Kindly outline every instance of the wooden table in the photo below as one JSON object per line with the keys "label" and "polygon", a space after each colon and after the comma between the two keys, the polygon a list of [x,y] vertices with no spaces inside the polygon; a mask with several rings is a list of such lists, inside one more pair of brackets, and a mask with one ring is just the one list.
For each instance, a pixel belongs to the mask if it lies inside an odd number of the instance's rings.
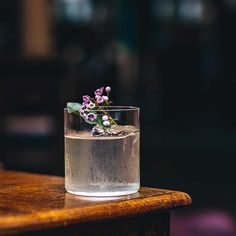
{"label": "wooden table", "polygon": [[139,193],[124,197],[108,198],[103,198],[81,197],[66,193],[64,187],[64,178],[60,177],[8,171],[0,171],[0,235],[16,234],[19,235],[77,235],[120,235],[148,235],[169,236],[169,226],[170,210],[174,208],[191,204],[191,199],[186,193],[174,191],[150,188],[141,188]]}

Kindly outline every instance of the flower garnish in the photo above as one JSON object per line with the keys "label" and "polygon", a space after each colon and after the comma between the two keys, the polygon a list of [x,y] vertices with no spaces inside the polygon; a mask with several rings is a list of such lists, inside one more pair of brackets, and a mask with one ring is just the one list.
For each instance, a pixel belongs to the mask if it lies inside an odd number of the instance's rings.
{"label": "flower garnish", "polygon": [[83,101],[82,105],[78,103],[68,103],[67,105],[67,109],[69,113],[74,113],[81,116],[87,123],[95,125],[93,128],[92,133],[94,135],[103,134],[108,135],[112,132],[110,132],[112,126],[117,125],[117,124],[114,119],[113,119],[109,113],[109,107],[112,102],[109,96],[111,91],[111,87],[107,86],[108,87],[103,87],[99,88],[94,91],[95,97],[93,98],[87,95],[82,96]]}
{"label": "flower garnish", "polygon": [[94,109],[96,107],[95,103],[94,103],[90,101],[90,102],[87,106],[87,108],[92,109]]}
{"label": "flower garnish", "polygon": [[86,119],[92,122],[93,122],[97,119],[97,115],[93,113],[90,113],[86,115]]}
{"label": "flower garnish", "polygon": [[105,90],[107,93],[108,95],[111,91],[111,87],[107,86],[105,89]]}
{"label": "flower garnish", "polygon": [[90,97],[88,95],[84,95],[83,98],[84,103],[85,102],[89,102],[90,101]]}
{"label": "flower garnish", "polygon": [[105,87],[101,87],[101,88],[95,90],[94,95],[95,93],[95,97],[96,95],[101,96],[103,94],[104,88]]}
{"label": "flower garnish", "polygon": [[104,100],[102,96],[97,96],[96,101],[99,105],[100,104],[104,102]]}

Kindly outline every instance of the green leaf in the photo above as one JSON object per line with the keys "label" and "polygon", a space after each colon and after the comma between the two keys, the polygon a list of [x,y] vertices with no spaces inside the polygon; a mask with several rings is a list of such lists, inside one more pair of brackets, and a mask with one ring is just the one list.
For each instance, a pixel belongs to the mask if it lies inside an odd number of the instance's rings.
{"label": "green leaf", "polygon": [[98,115],[96,120],[96,124],[100,126],[101,127],[103,127],[102,118],[102,116],[100,115]]}
{"label": "green leaf", "polygon": [[69,102],[71,103],[67,103],[67,107],[68,113],[73,113],[80,110],[80,109],[82,105],[79,103],[75,103]]}

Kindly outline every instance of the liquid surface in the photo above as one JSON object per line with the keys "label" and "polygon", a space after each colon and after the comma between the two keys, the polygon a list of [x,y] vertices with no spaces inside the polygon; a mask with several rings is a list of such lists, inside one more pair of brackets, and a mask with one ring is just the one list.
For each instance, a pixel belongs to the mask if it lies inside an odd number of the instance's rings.
{"label": "liquid surface", "polygon": [[139,130],[132,126],[120,126],[116,128],[124,131],[126,131],[124,136],[111,136],[93,137],[90,132],[82,132],[72,133],[65,135],[65,186],[67,191],[76,194],[88,196],[112,196],[123,195],[133,193],[138,191],[140,183],[139,176]]}

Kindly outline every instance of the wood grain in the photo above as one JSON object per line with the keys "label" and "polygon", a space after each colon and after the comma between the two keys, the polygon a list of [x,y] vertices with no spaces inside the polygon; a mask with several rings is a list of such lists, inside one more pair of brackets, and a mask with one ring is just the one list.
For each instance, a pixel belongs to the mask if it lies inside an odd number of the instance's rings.
{"label": "wood grain", "polygon": [[5,235],[11,233],[32,231],[33,230],[42,230],[54,227],[64,226],[72,224],[84,224],[90,222],[96,222],[110,220],[116,220],[125,217],[133,217],[142,215],[153,214],[160,212],[169,211],[174,208],[191,204],[191,199],[186,193],[174,191],[150,188],[141,188],[139,193],[124,197],[108,198],[80,197],[66,193],[64,187],[64,178],[60,177],[8,171],[0,171],[0,234]]}

